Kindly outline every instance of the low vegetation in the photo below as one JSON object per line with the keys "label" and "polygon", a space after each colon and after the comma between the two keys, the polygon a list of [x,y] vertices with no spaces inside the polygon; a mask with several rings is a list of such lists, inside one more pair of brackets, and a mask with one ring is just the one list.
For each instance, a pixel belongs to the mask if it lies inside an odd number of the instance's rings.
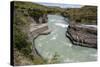
{"label": "low vegetation", "polygon": [[[14,59],[15,57],[14,61],[15,65],[21,65],[23,64],[22,60],[24,59],[25,63],[24,61],[24,65],[27,64],[42,64],[47,63],[47,60],[43,61],[43,60],[37,58],[37,59],[33,57],[32,52],[32,43],[29,41],[28,36],[28,32],[30,23],[33,23],[29,20],[31,20],[32,17],[38,24],[38,19],[44,15],[45,13],[45,15],[50,14],[60,14],[64,16],[65,17],[69,17],[69,18],[72,22],[73,20],[78,23],[82,23],[86,24],[84,23],[88,24],[86,23],[93,24],[97,24],[97,8],[96,6],[92,7],[94,6],[90,7],[92,6],[84,6],[81,8],[74,8],[64,9],[57,7],[53,8],[55,7],[49,7],[34,3],[29,2],[14,1],[11,3],[14,3],[14,5],[11,5],[15,7],[11,9],[14,9],[14,13],[13,11],[14,16],[12,17],[14,17],[13,26],[13,42],[14,48],[13,46],[14,50]],[[55,60],[57,60],[56,55],[55,55],[53,59],[48,63],[54,63],[59,62]],[[30,16],[31,18],[29,18]],[[26,58],[26,62],[25,60]]]}
{"label": "low vegetation", "polygon": [[11,9],[14,9],[13,15],[14,19],[13,24],[13,42],[14,48],[13,46],[14,50],[14,65],[21,65],[36,64],[43,64],[45,63],[46,65],[47,61],[46,59],[44,60],[40,58],[35,56],[34,58],[34,55],[32,53],[32,42],[29,41],[28,34],[29,26],[32,22],[29,20],[34,19],[38,25],[38,19],[44,15],[44,14],[47,15],[49,13],[53,13],[57,11],[55,10],[54,12],[51,8],[51,10],[48,10],[48,7],[34,3],[28,2],[22,2],[16,1],[12,2],[14,5],[11,5],[15,7]]}
{"label": "low vegetation", "polygon": [[97,6],[84,6],[80,8],[72,8],[66,9],[67,16],[68,14],[69,16],[70,21],[75,21],[76,23],[89,24],[97,24]]}

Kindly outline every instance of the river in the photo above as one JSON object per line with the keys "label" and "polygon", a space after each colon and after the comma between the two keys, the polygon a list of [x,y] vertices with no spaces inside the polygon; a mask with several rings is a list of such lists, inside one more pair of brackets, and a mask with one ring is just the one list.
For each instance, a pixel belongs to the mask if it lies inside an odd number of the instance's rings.
{"label": "river", "polygon": [[92,61],[96,61],[97,59],[97,51],[96,49],[84,47],[73,45],[69,39],[65,36],[65,32],[67,31],[68,23],[68,19],[63,17],[59,15],[48,15],[48,24],[49,28],[52,32],[48,35],[42,35],[38,37],[35,41],[35,45],[37,50],[43,58],[48,60],[48,63],[52,62],[54,58],[55,62],[60,63],[64,63],[69,62],[67,63],[72,62],[83,62]]}

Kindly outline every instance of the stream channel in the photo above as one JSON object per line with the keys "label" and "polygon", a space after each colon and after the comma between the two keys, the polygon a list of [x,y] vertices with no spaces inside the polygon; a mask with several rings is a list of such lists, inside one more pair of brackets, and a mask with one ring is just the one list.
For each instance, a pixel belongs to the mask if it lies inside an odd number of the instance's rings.
{"label": "stream channel", "polygon": [[55,61],[62,63],[66,62],[70,63],[68,62],[81,62],[92,61],[96,61],[97,59],[97,50],[92,48],[90,48],[79,46],[73,45],[69,39],[65,36],[66,30],[67,32],[68,23],[68,19],[63,17],[64,16],[58,15],[48,15],[48,26],[49,28],[52,32],[50,34],[46,35],[41,35],[37,38],[35,40],[35,46],[40,55],[45,59],[48,59],[48,62],[52,62],[52,59],[55,58],[56,58]]}

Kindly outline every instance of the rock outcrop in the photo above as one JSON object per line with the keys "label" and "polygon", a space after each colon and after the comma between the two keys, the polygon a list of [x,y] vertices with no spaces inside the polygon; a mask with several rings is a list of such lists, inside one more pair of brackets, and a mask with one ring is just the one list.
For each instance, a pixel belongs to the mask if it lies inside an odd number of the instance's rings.
{"label": "rock outcrop", "polygon": [[49,30],[48,25],[47,23],[42,23],[44,24],[38,24],[34,25],[36,24],[31,24],[30,26],[29,33],[29,37],[31,40],[32,41],[34,37],[38,35],[39,34],[44,33],[42,32],[48,31],[48,32],[45,33],[51,32],[49,31],[47,30]]}
{"label": "rock outcrop", "polygon": [[43,10],[37,9],[28,9],[28,12],[31,17],[35,19],[33,20],[35,20],[37,24],[46,23],[47,23],[47,18],[48,20],[47,15]]}
{"label": "rock outcrop", "polygon": [[67,30],[66,35],[71,41],[74,45],[78,45],[86,47],[97,48],[97,28],[90,25],[91,26],[85,25],[77,25],[73,24],[75,25],[71,24],[70,24]]}

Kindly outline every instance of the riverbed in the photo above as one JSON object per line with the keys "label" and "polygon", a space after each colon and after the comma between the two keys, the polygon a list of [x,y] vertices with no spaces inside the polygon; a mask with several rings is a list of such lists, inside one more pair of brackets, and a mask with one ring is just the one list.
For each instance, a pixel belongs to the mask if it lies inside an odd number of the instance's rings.
{"label": "riverbed", "polygon": [[49,60],[46,62],[51,63],[53,60],[57,63],[64,63],[69,62],[67,63],[72,62],[83,62],[92,61],[96,61],[97,59],[97,51],[96,49],[84,47],[73,45],[69,39],[65,36],[65,34],[67,30],[68,24],[69,24],[68,19],[63,17],[64,16],[58,15],[48,15],[48,26],[51,31],[51,33],[47,35],[42,35],[38,37],[35,41],[35,45],[38,52],[44,59]]}

